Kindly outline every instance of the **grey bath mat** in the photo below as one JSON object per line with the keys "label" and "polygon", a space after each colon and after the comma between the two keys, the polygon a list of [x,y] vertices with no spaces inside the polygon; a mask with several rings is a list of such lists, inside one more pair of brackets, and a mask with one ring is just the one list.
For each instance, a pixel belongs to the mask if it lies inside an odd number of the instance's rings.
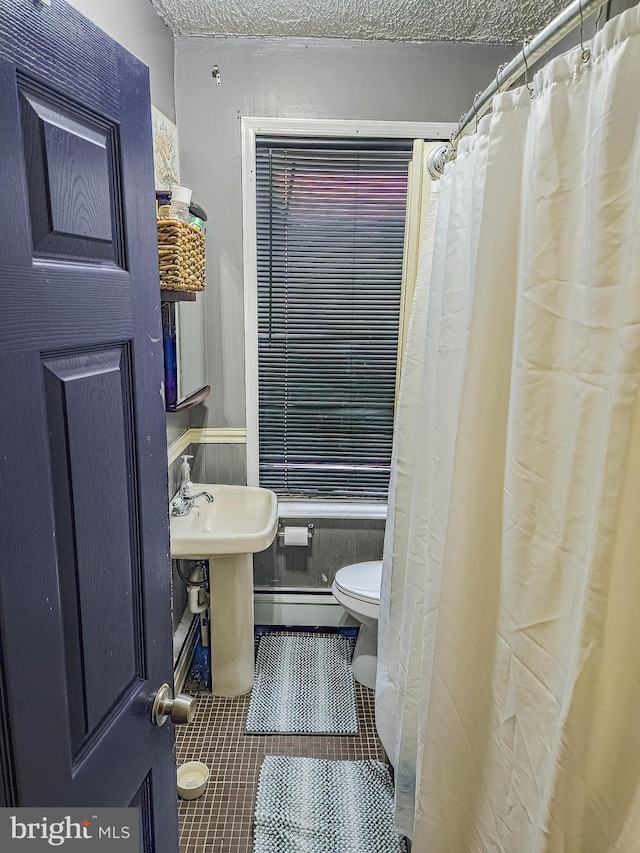
{"label": "grey bath mat", "polygon": [[386,765],[376,760],[342,761],[284,756],[267,756],[262,764],[256,800],[254,834],[254,853],[375,853],[406,853],[406,842],[394,829],[393,785]]}
{"label": "grey bath mat", "polygon": [[255,678],[247,717],[246,730],[247,734],[267,734],[272,733],[350,735],[356,734],[358,729],[354,682],[350,667],[351,645],[345,636],[298,635],[294,636],[272,633],[261,637],[257,652]]}

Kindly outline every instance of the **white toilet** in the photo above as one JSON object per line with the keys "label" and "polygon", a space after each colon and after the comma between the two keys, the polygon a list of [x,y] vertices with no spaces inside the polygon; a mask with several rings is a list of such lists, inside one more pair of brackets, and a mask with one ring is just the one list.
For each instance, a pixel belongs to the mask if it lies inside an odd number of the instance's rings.
{"label": "white toilet", "polygon": [[337,600],[360,624],[358,636],[352,659],[352,670],[354,677],[358,682],[371,689],[375,689],[377,661],[378,616],[381,585],[382,561],[370,561],[345,566],[336,573],[331,592]]}

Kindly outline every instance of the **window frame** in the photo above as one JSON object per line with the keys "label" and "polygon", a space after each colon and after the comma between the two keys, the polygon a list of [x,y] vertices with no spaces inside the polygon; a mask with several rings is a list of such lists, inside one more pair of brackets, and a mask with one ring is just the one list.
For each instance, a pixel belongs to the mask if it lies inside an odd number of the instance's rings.
{"label": "window frame", "polygon": [[244,321],[246,422],[247,485],[259,486],[258,353],[258,296],[256,194],[256,137],[263,135],[288,137],[341,137],[425,139],[447,141],[457,125],[450,123],[325,120],[315,119],[301,120],[261,117],[241,117],[242,149],[243,250],[244,286]]}

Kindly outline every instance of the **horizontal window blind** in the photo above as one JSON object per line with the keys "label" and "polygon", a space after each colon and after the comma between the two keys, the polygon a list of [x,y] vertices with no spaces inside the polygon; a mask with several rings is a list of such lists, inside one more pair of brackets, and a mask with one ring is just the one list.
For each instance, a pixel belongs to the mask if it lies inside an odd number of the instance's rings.
{"label": "horizontal window blind", "polygon": [[257,141],[256,201],[257,205],[259,431],[260,484],[284,495],[387,499],[391,453],[408,165],[413,142],[346,140],[278,140],[262,138]]}

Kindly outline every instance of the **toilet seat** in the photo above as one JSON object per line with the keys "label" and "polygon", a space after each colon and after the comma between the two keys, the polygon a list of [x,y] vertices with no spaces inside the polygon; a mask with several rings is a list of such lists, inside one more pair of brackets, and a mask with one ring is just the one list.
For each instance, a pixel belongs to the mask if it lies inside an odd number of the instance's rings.
{"label": "toilet seat", "polygon": [[381,560],[354,564],[343,567],[336,573],[334,581],[336,588],[345,595],[369,604],[375,605],[379,604],[380,599],[382,564]]}

